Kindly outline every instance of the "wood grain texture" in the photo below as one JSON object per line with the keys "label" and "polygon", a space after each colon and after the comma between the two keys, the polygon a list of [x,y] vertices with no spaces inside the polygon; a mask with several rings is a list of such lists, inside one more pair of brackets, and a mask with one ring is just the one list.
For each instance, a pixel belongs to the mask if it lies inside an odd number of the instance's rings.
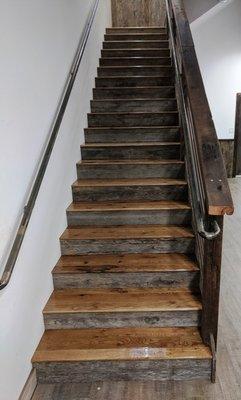
{"label": "wood grain texture", "polygon": [[129,201],[142,200],[155,201],[167,199],[170,200],[180,200],[184,201],[187,200],[187,185],[186,181],[171,179],[125,179],[87,180],[82,179],[75,182],[72,187],[73,198],[74,202],[89,201]]}
{"label": "wood grain texture", "polygon": [[176,99],[159,99],[151,100],[153,99],[133,100],[124,99],[120,100],[110,100],[104,99],[106,100],[102,100],[96,101],[98,100],[91,101],[91,112],[95,113],[98,112],[124,112],[129,111],[140,112],[144,111],[145,112],[174,111],[177,110],[177,106]]}
{"label": "wood grain texture", "polygon": [[201,310],[202,307],[197,293],[193,293],[189,290],[184,288],[175,288],[171,289],[167,288],[147,288],[143,289],[133,288],[123,290],[119,289],[77,289],[55,290],[52,294],[47,304],[44,309],[44,314],[57,313],[84,313],[93,312],[97,313],[108,312],[119,312],[168,311],[184,311]]}
{"label": "wood grain texture", "polygon": [[171,58],[169,57],[133,57],[135,58],[129,57],[113,57],[115,58],[107,57],[101,57],[99,61],[99,65],[102,66],[138,66],[143,65],[148,66],[153,65],[166,65],[170,66],[171,64]]}
{"label": "wood grain texture", "polygon": [[65,363],[38,363],[38,382],[66,383],[73,382],[89,382],[90,375],[92,382],[101,381],[107,376],[113,387],[113,381],[162,381],[173,380],[171,381],[206,379],[210,379],[211,359],[199,359],[191,358],[183,360],[164,360],[136,361],[121,361],[117,363],[110,361],[91,362],[86,361],[82,363],[77,362]]}
{"label": "wood grain texture", "polygon": [[94,211],[98,211],[102,212],[107,211],[121,211],[126,210],[130,211],[143,210],[141,211],[150,210],[160,210],[158,211],[167,210],[190,210],[191,208],[187,203],[174,201],[159,201],[155,202],[108,202],[100,203],[102,202],[90,203],[73,203],[68,207],[67,211],[75,212]]}
{"label": "wood grain texture", "polygon": [[193,257],[180,254],[144,254],[108,255],[100,255],[80,256],[62,256],[53,271],[54,286],[58,289],[65,288],[117,288],[140,287],[185,287],[194,288],[198,287],[199,270]]}
{"label": "wood grain texture", "polygon": [[[120,76],[98,77],[95,80],[96,84],[96,88],[110,88],[114,87],[118,88],[125,87],[138,87],[161,86],[173,86],[173,78],[168,76],[144,76],[141,75],[137,76]],[[128,57],[130,50],[103,50],[102,52],[108,53],[107,56],[124,57],[126,52]],[[147,52],[147,50],[131,50],[134,54],[134,51],[137,57],[140,53]],[[153,53],[155,50],[148,50],[148,51]],[[148,56],[148,53],[143,55]],[[113,55],[112,52],[116,52]]]}
{"label": "wood grain texture", "polygon": [[151,272],[142,272],[141,270],[137,272],[132,272],[124,271],[112,273],[113,272],[88,272],[86,273],[82,272],[78,273],[77,267],[74,273],[65,271],[64,273],[56,272],[53,274],[54,286],[56,289],[75,288],[128,288],[138,288],[179,287],[186,287],[193,290],[198,287],[200,277],[199,275],[199,271],[179,271],[177,268],[170,272],[165,271]]}
{"label": "wood grain texture", "polygon": [[127,128],[123,127],[99,128],[89,128],[85,129],[85,135],[86,143],[106,142],[115,143],[121,142],[126,143],[135,141],[136,142],[145,140],[146,142],[163,141],[167,142],[170,141],[176,141],[180,140],[180,130],[178,126],[176,127],[150,127],[131,127]]}
{"label": "wood grain texture", "polygon": [[232,178],[233,177],[234,159],[234,139],[220,139],[219,141],[222,154],[228,178]]}
{"label": "wood grain texture", "polygon": [[127,239],[150,238],[156,238],[166,240],[173,238],[188,238],[192,239],[194,236],[192,229],[189,227],[175,226],[153,225],[145,225],[139,226],[131,225],[127,225],[123,227],[122,226],[112,227],[83,227],[69,228],[65,230],[60,239],[67,240],[75,240],[90,239],[94,240],[103,239]]}
{"label": "wood grain texture", "polygon": [[169,48],[169,42],[168,40],[164,40],[158,41],[159,40],[153,41],[137,40],[133,40],[129,41],[125,40],[126,41],[109,41],[103,42],[103,49],[124,49],[122,48],[128,49],[126,48],[137,49],[145,48],[149,49],[154,48],[154,49]]}
{"label": "wood grain texture", "polygon": [[128,380],[124,382],[116,380],[108,381],[105,377],[97,383],[62,384],[60,379],[58,384],[46,385],[48,384],[39,384],[32,400],[74,400],[78,397],[78,400],[125,400],[129,399],[138,400],[155,400],[161,397],[166,400],[186,400],[199,398],[197,400],[236,400],[241,398],[241,389],[240,385],[241,375],[241,369],[239,369],[241,345],[241,336],[240,319],[236,317],[241,307],[241,294],[240,290],[241,282],[241,275],[239,267],[241,263],[240,249],[241,223],[241,207],[240,203],[241,191],[241,178],[231,179],[230,184],[235,206],[235,212],[233,216],[227,219],[224,231],[224,247],[221,289],[220,321],[219,328],[219,350],[217,356],[217,381],[215,385],[204,381],[147,382],[147,378],[143,377],[142,381],[135,382]]}
{"label": "wood grain texture", "polygon": [[175,31],[177,35],[177,42],[180,47],[178,50],[181,57],[183,71],[186,87],[186,95],[188,98],[188,105],[193,128],[193,137],[196,144],[198,157],[198,165],[201,177],[206,209],[209,215],[231,215],[234,210],[224,165],[217,136],[211,114],[196,54],[191,32],[183,4],[180,0],[171,0],[172,8],[174,17]]}
{"label": "wood grain texture", "polygon": [[[139,143],[117,144],[119,143],[109,144],[100,143],[92,144],[86,144],[81,146],[81,154],[83,160],[91,160],[95,159],[99,160],[128,159],[142,159],[140,158],[157,160],[164,159],[176,159],[180,158],[180,143],[157,143],[159,142],[154,143],[148,142],[147,144]],[[99,118],[109,118],[104,114],[90,114],[91,119],[94,118],[99,121]],[[109,123],[111,123],[111,118],[120,118],[119,114],[117,115],[112,114]]]}
{"label": "wood grain texture", "polygon": [[201,310],[197,310],[193,309],[184,311],[180,310],[174,311],[175,310],[157,311],[144,311],[136,312],[132,311],[126,312],[106,312],[98,313],[94,312],[78,313],[60,313],[62,312],[54,313],[45,313],[44,318],[45,330],[65,329],[100,328],[118,328],[127,327],[131,328],[142,327],[181,327],[200,326],[202,313]]}
{"label": "wood grain texture", "polygon": [[127,179],[156,178],[184,178],[185,174],[185,165],[183,162],[176,160],[150,160],[142,159],[140,160],[83,160],[77,164],[77,169],[78,179]]}
{"label": "wood grain texture", "polygon": [[60,239],[62,255],[105,253],[126,253],[130,252],[135,253],[145,252],[150,253],[168,253],[172,252],[187,253],[193,253],[194,247],[194,236],[192,231],[189,227],[157,225],[144,225],[123,226],[80,227],[74,227],[66,229]]}
{"label": "wood grain texture", "polygon": [[113,27],[133,27],[164,26],[165,20],[165,4],[164,0],[112,0],[112,19]]}
{"label": "wood grain texture", "polygon": [[106,34],[111,34],[122,33],[120,34],[127,33],[132,33],[130,34],[137,33],[152,33],[167,34],[167,30],[166,27],[159,27],[161,26],[153,27],[135,27],[131,26],[133,27],[118,27],[106,28]]}
{"label": "wood grain texture", "polygon": [[138,225],[148,224],[153,225],[157,224],[160,225],[179,225],[186,226],[191,224],[191,210],[186,203],[178,202],[157,202],[139,202],[141,203],[133,202],[126,203],[122,202],[118,203],[110,202],[100,203],[102,202],[76,203],[72,203],[67,210],[67,216],[68,226],[102,226],[125,225],[129,224]]}
{"label": "wood grain texture", "polygon": [[188,255],[171,253],[173,254],[147,254],[141,253],[143,254],[103,255],[100,254],[96,255],[68,256],[62,256],[56,265],[56,268],[54,272],[67,273],[70,271],[73,273],[98,272],[120,272],[125,271],[132,272],[136,272],[140,271],[145,272],[178,271],[197,271],[198,268],[192,255]]}
{"label": "wood grain texture", "polygon": [[64,332],[62,330],[46,331],[41,341],[33,358],[33,362],[66,361],[120,360],[143,360],[166,359],[179,359],[194,358],[201,359],[205,358],[210,359],[211,355],[210,349],[203,344],[199,332],[197,328],[192,327],[190,328],[139,328],[133,329],[125,328],[68,330]]}
{"label": "wood grain texture", "polygon": [[[127,87],[115,88],[116,87],[108,88],[97,88],[93,89],[93,96],[94,100],[114,99],[118,100],[125,99],[123,100],[130,99],[146,99],[150,98],[154,99],[163,98],[175,98],[175,90],[174,86],[160,86],[158,87],[135,87],[131,88]],[[165,127],[160,127],[160,129],[165,129]],[[117,129],[118,131],[118,127],[116,127],[112,130]],[[126,61],[129,62],[129,59]],[[110,59],[113,60],[115,59]]]}
{"label": "wood grain texture", "polygon": [[134,40],[167,40],[168,38],[167,34],[163,33],[113,33],[111,34],[105,34],[104,38],[106,42],[107,41],[118,41],[129,40],[127,41]]}

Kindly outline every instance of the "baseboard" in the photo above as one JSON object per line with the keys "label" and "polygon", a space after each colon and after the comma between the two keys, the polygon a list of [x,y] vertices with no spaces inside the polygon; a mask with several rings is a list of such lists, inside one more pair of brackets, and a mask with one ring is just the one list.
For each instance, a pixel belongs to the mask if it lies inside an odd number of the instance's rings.
{"label": "baseboard", "polygon": [[34,392],[37,385],[37,382],[36,373],[35,369],[32,369],[26,382],[22,391],[20,395],[19,400],[31,400],[32,397]]}

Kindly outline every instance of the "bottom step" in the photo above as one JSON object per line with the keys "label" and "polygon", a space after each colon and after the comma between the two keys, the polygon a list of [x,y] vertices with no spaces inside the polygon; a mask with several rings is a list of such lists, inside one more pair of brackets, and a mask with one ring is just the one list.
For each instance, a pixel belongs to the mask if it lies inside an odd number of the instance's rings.
{"label": "bottom step", "polygon": [[38,381],[42,383],[73,382],[83,382],[103,380],[125,380],[173,380],[210,379],[212,359],[210,349],[203,344],[199,332],[196,328],[124,328],[120,329],[92,329],[60,330],[46,331],[36,351],[32,361],[37,372]]}

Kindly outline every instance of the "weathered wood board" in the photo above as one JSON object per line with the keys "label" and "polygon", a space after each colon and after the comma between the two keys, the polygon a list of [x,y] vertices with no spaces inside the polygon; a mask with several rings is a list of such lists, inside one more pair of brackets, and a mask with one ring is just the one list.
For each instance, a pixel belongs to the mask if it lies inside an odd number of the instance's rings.
{"label": "weathered wood board", "polygon": [[112,0],[112,17],[113,27],[119,27],[117,26],[125,27],[129,27],[156,26],[164,26],[165,20],[165,0]]}

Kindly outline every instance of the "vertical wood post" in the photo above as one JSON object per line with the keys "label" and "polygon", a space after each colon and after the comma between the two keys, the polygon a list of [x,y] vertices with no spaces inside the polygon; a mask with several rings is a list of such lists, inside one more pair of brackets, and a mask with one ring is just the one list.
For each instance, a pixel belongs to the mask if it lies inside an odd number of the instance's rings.
{"label": "vertical wood post", "polygon": [[223,225],[223,217],[221,216],[219,217],[215,217],[221,229],[221,231],[217,238],[211,241],[205,239],[204,245],[203,258],[203,281],[202,300],[203,304],[202,319],[202,324],[201,328],[202,336],[203,340],[206,344],[211,345],[210,340],[212,334],[216,347],[217,343],[218,319],[219,303],[220,281],[221,264],[222,254],[222,247]]}
{"label": "vertical wood post", "polygon": [[233,171],[233,178],[237,175],[241,175],[241,93],[237,93],[236,104],[236,111],[235,126],[234,147]]}

